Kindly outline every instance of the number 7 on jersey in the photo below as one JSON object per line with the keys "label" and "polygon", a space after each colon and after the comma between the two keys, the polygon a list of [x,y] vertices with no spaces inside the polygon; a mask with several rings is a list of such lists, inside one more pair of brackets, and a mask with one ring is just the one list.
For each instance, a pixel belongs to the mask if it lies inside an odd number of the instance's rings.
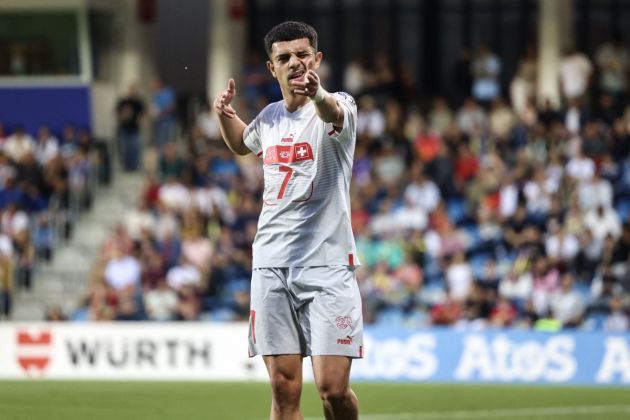
{"label": "number 7 on jersey", "polygon": [[281,185],[277,198],[282,199],[284,195],[287,185],[292,175],[293,171],[293,169],[287,166],[284,166],[280,165],[278,169],[282,172],[286,172],[286,174]]}

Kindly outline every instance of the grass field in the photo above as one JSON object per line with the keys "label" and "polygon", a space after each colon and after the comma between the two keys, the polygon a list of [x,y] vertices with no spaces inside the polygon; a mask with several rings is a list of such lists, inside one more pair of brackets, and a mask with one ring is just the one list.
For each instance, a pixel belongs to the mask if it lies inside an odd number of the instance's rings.
{"label": "grass field", "polygon": [[[267,417],[269,405],[269,391],[266,383],[110,382],[2,381],[0,385],[0,420],[146,420],[263,419]],[[361,419],[370,420],[384,419],[403,420],[492,419],[496,420],[519,419],[600,419],[613,420],[630,419],[630,390],[621,388],[568,388],[564,387],[437,385],[356,383],[353,387],[359,396],[361,406]],[[302,399],[304,416],[309,419],[322,419],[319,401],[312,384],[306,384]]]}

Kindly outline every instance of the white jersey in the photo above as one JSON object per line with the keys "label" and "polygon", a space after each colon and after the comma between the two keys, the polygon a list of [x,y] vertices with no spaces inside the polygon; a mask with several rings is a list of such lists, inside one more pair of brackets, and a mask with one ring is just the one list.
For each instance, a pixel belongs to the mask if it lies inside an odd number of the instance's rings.
{"label": "white jersey", "polygon": [[317,116],[314,104],[310,102],[294,112],[289,112],[281,101],[270,104],[249,124],[243,135],[246,146],[263,159],[264,184],[263,205],[253,246],[253,268],[359,265],[350,220],[351,213],[349,193],[356,137],[357,110],[355,101],[349,94],[339,92],[334,94],[344,113],[343,129],[337,133],[331,123],[325,123]]}

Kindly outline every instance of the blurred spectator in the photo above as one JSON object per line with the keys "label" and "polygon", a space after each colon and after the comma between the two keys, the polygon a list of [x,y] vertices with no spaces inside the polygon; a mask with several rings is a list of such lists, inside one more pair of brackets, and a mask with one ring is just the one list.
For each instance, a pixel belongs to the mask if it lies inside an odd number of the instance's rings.
{"label": "blurred spectator", "polygon": [[48,322],[63,322],[68,320],[68,318],[61,308],[58,306],[51,306],[46,309],[44,318]]}
{"label": "blurred spectator", "polygon": [[535,103],[535,96],[537,76],[537,65],[536,52],[533,45],[528,45],[523,56],[519,62],[516,74],[512,80],[510,86],[510,99],[515,112],[520,118],[523,118],[527,110],[528,103]]}
{"label": "blurred spectator", "polygon": [[371,139],[377,139],[385,132],[385,117],[382,111],[376,107],[376,102],[373,96],[365,95],[359,101],[357,129],[357,136],[359,139],[367,137]]}
{"label": "blurred spectator", "polygon": [[500,97],[497,97],[493,102],[489,117],[489,127],[491,131],[498,140],[507,140],[508,136],[511,132],[517,121],[514,113]]}
{"label": "blurred spectator", "polygon": [[148,318],[155,321],[167,321],[174,320],[177,314],[178,300],[177,293],[169,287],[165,279],[162,279],[158,282],[156,287],[148,291],[145,295],[145,305]]}
{"label": "blurred spectator", "polygon": [[605,317],[603,328],[605,332],[620,333],[627,332],[630,328],[630,318],[623,308],[623,303],[620,296],[614,296],[610,301],[610,313]]}
{"label": "blurred spectator", "polygon": [[597,50],[595,54],[595,59],[599,72],[599,87],[601,91],[611,97],[616,107],[622,105],[623,100],[626,96],[628,76],[630,69],[630,54],[624,44],[621,35],[616,32],[609,41],[601,45]]}
{"label": "blurred spectator", "polygon": [[186,286],[190,286],[197,290],[201,289],[202,283],[202,274],[200,270],[183,256],[182,256],[178,264],[168,270],[166,278],[169,286],[174,290],[179,292]]}
{"label": "blurred spectator", "polygon": [[468,297],[473,287],[473,274],[470,266],[466,260],[463,252],[459,251],[460,252],[455,252],[449,265],[446,271],[446,278],[447,286],[451,296],[455,300],[463,301]]}
{"label": "blurred spectator", "polygon": [[476,131],[484,130],[487,125],[487,116],[483,109],[471,98],[467,98],[458,112],[456,118],[459,128],[465,133],[469,135],[473,134]]}
{"label": "blurred spectator", "polygon": [[512,326],[516,320],[518,316],[518,312],[512,303],[506,298],[500,297],[491,312],[489,316],[490,324],[494,327],[504,328]]}
{"label": "blurred spectator", "polygon": [[447,103],[445,98],[441,97],[436,97],[432,102],[431,108],[428,114],[428,121],[430,130],[440,136],[446,129],[449,126],[453,123],[454,119],[453,114]]}
{"label": "blurred spectator", "polygon": [[104,276],[107,284],[117,291],[121,291],[127,289],[134,289],[141,284],[141,267],[137,259],[131,255],[125,254],[119,249],[114,249],[113,255],[106,265]]}
{"label": "blurred spectator", "polygon": [[355,58],[348,63],[344,69],[343,84],[344,90],[356,97],[363,92],[365,83],[364,81],[364,77],[366,70],[362,59],[358,58]]}
{"label": "blurred spectator", "polygon": [[152,93],[150,113],[153,121],[153,134],[155,143],[160,149],[174,140],[176,121],[175,115],[176,107],[176,96],[173,89],[165,85],[161,78],[155,78],[152,83]]}
{"label": "blurred spectator", "polygon": [[560,86],[562,94],[565,100],[580,99],[584,96],[588,89],[593,71],[593,68],[590,59],[584,54],[579,52],[574,48],[569,48],[561,60],[559,70]]}
{"label": "blurred spectator", "polygon": [[485,44],[480,44],[471,64],[471,69],[473,78],[472,93],[475,99],[481,103],[488,104],[497,98],[501,95],[500,79],[501,63],[498,57],[490,51],[489,47]]}
{"label": "blurred spectator", "polygon": [[213,143],[217,147],[222,147],[221,140],[220,129],[217,118],[212,111],[212,106],[206,102],[203,106],[202,112],[199,113],[196,119],[196,127],[198,127],[205,138]]}
{"label": "blurred spectator", "polygon": [[433,211],[438,206],[440,199],[440,192],[435,183],[426,177],[425,172],[422,166],[416,165],[411,170],[411,181],[405,188],[403,195],[405,200],[414,208],[427,214]]}
{"label": "blurred spectator", "polygon": [[12,135],[8,136],[4,142],[3,148],[4,152],[13,162],[18,163],[28,154],[33,154],[35,151],[36,143],[32,136],[27,133],[22,125],[18,125]]}
{"label": "blurred spectator", "polygon": [[599,240],[602,240],[609,235],[615,239],[621,235],[621,223],[618,215],[612,208],[599,205],[597,207],[586,212],[583,220],[584,226],[592,232],[594,237]]}
{"label": "blurred spectator", "polygon": [[569,273],[564,273],[562,276],[559,289],[551,297],[550,305],[554,318],[562,323],[566,327],[575,327],[579,325],[582,319],[584,308],[584,304],[580,295],[574,289],[574,281],[573,276]]}
{"label": "blurred spectator", "polygon": [[129,171],[134,171],[138,169],[141,157],[140,121],[144,114],[145,107],[143,102],[140,97],[136,85],[130,85],[126,94],[118,100],[116,107],[116,113],[118,124],[118,142],[120,153],[120,157],[124,170]]}
{"label": "blurred spectator", "polygon": [[461,318],[463,311],[461,300],[453,298],[449,295],[445,301],[439,303],[432,307],[430,312],[432,325],[441,326],[453,325]]}
{"label": "blurred spectator", "polygon": [[35,156],[39,165],[45,166],[59,154],[59,141],[50,131],[48,127],[44,125],[39,128],[38,132],[36,149],[35,150]]}

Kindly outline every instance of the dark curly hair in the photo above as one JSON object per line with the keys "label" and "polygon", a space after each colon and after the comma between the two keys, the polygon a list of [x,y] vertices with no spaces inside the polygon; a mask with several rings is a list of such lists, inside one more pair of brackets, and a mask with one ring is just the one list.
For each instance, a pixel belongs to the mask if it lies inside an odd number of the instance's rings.
{"label": "dark curly hair", "polygon": [[290,41],[303,38],[307,38],[311,46],[317,51],[318,38],[317,33],[313,27],[303,22],[293,21],[286,21],[271,28],[264,38],[265,49],[268,55],[271,56],[272,48],[273,43],[277,42]]}

